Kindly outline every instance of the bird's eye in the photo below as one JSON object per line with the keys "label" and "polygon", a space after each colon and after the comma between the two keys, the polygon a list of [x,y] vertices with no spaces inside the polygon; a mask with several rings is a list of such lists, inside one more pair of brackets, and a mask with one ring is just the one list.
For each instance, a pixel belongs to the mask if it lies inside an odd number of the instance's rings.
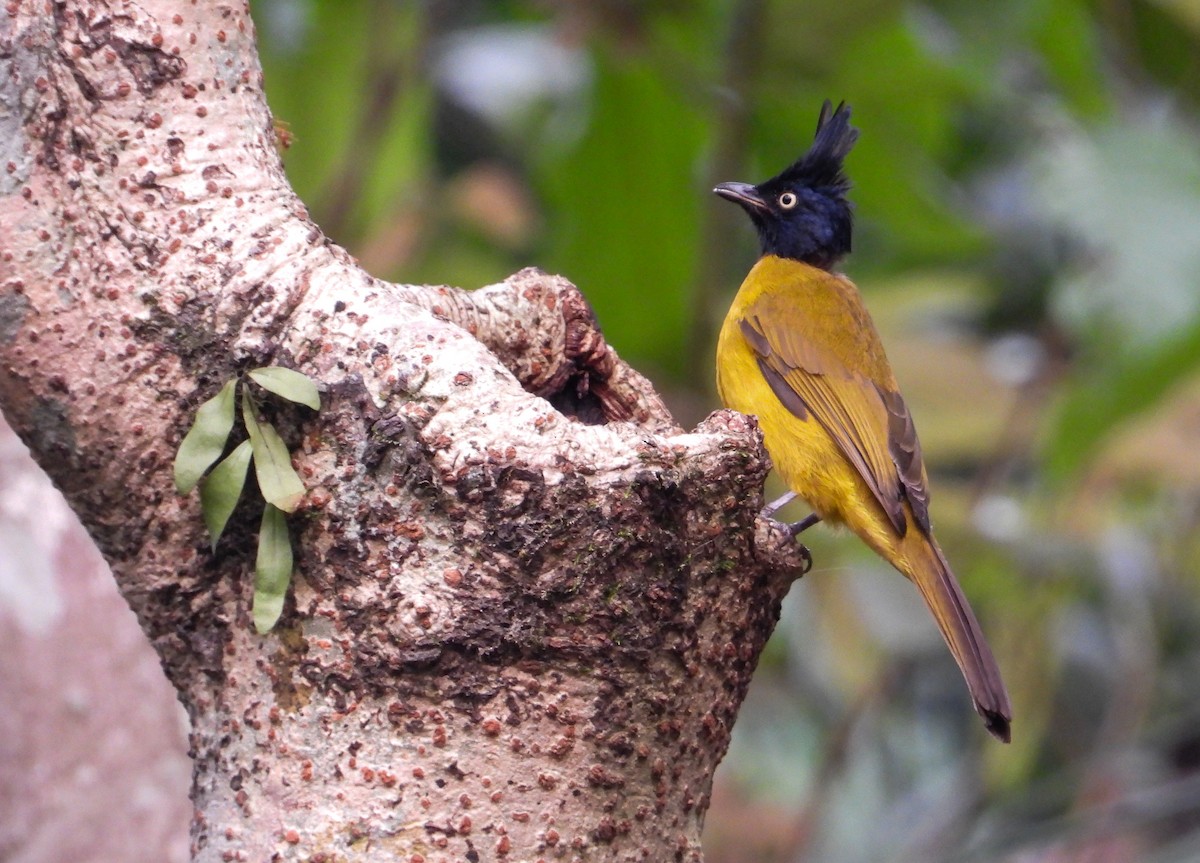
{"label": "bird's eye", "polygon": [[784,192],[779,196],[778,201],[779,205],[782,209],[789,210],[795,207],[797,203],[797,196],[791,192]]}

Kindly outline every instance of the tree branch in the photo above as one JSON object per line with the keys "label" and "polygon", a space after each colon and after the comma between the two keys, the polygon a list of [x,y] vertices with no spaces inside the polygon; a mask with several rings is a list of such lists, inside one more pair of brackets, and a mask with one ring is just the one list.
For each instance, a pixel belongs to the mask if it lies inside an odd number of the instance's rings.
{"label": "tree branch", "polygon": [[[651,386],[606,345],[581,294],[566,281],[529,269],[481,291],[391,285],[372,278],[322,235],[288,188],[275,150],[247,9],[241,5],[61,1],[16,3],[0,22],[0,120],[10,145],[0,179],[0,405],[91,531],[189,711],[193,726],[195,859],[529,859],[700,860],[699,833],[714,769],[783,595],[802,564],[785,530],[757,518],[766,464],[753,420],[720,411],[690,434],[676,428]],[[323,409],[272,408],[309,492],[291,527],[297,554],[294,587],[277,630],[260,638],[249,618],[257,511],[243,504],[214,555],[209,550],[195,498],[174,494],[169,462],[198,405],[231,376],[269,362],[298,368],[322,384]]]}

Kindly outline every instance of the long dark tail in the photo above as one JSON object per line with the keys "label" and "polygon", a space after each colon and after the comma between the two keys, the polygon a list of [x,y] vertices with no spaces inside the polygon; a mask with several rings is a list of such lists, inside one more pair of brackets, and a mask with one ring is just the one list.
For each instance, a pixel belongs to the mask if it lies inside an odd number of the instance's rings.
{"label": "long dark tail", "polygon": [[1010,742],[1011,704],[997,664],[975,616],[936,541],[911,528],[903,543],[904,563],[908,564],[906,575],[917,585],[965,679],[976,710],[983,719],[988,731],[1003,742]]}

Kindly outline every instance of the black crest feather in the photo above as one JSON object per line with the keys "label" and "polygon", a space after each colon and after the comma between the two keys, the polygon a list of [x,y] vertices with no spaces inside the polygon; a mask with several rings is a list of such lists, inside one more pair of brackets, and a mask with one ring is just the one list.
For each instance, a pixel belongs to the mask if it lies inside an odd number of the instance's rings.
{"label": "black crest feather", "polygon": [[849,125],[851,109],[845,102],[840,102],[835,111],[830,100],[825,100],[819,115],[813,143],[807,152],[792,165],[783,171],[776,179],[789,184],[804,185],[827,194],[840,195],[849,190],[850,183],[843,172],[843,162],[859,137],[859,130]]}

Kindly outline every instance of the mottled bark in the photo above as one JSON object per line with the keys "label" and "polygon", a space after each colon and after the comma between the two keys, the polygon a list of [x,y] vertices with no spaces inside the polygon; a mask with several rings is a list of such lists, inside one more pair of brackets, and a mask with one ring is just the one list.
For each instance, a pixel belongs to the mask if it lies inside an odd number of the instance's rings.
{"label": "mottled bark", "polygon": [[[607,347],[581,294],[566,281],[529,269],[481,291],[385,284],[364,273],[312,223],[284,180],[264,99],[248,10],[240,3],[10,2],[0,25],[0,406],[90,529],[192,718],[195,860],[696,860],[711,780],[753,668],[800,561],[782,528],[756,519],[766,465],[753,421],[722,411],[688,434],[677,428],[650,385]],[[270,362],[295,367],[321,382],[323,410],[272,408],[309,492],[290,525],[297,554],[293,591],[276,631],[258,637],[249,616],[257,512],[244,504],[214,555],[208,548],[195,498],[175,495],[169,463],[198,405],[232,375]]]}

